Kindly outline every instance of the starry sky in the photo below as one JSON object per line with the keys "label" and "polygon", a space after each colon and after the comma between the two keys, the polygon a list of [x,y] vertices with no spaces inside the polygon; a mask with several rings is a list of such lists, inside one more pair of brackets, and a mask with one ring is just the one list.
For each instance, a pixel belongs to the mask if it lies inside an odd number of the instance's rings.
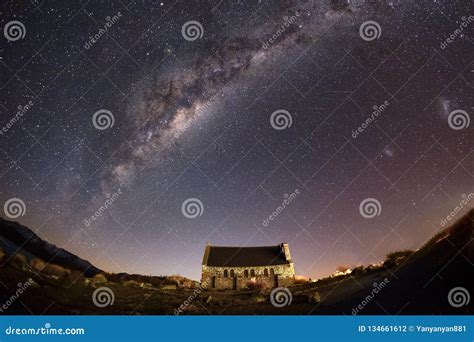
{"label": "starry sky", "polygon": [[[474,62],[474,13],[471,0],[434,0],[208,1],[19,1],[3,0],[0,5],[0,204],[19,198],[25,204],[18,221],[30,227],[43,238],[74,253],[107,271],[161,275],[178,274],[199,280],[204,244],[239,246],[274,245],[288,241],[297,274],[316,278],[328,275],[341,265],[351,266],[380,262],[389,251],[416,248],[442,227],[442,220],[474,190],[473,115]],[[3,208],[2,217],[12,219],[8,212]]]}

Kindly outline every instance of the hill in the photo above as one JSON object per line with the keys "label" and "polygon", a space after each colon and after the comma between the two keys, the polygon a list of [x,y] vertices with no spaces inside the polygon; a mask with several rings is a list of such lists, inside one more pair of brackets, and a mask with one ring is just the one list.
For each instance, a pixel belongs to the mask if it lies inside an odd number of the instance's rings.
{"label": "hill", "polygon": [[[6,311],[1,308],[0,313],[17,314],[203,314],[385,314],[474,314],[473,305],[467,301],[459,306],[453,305],[452,289],[461,287],[471,293],[474,255],[473,235],[474,229],[474,211],[473,209],[451,226],[437,233],[416,251],[402,251],[390,253],[383,264],[353,269],[351,273],[323,279],[290,287],[290,304],[279,308],[271,304],[270,290],[253,288],[246,291],[219,291],[202,289],[197,282],[179,276],[165,277],[105,273],[79,258],[40,239],[26,227],[4,220],[0,221],[1,236],[23,247],[24,251],[36,256],[50,257],[53,251],[59,251],[60,257],[51,259],[66,271],[57,273],[39,269],[31,260],[19,254],[10,255],[0,250],[0,302],[11,302]],[[106,288],[113,301],[104,307],[97,306],[93,301],[96,291]],[[30,287],[12,301],[18,285],[27,281],[32,282]],[[80,269],[94,270],[93,274],[81,274]],[[28,236],[36,242],[24,242]]]}

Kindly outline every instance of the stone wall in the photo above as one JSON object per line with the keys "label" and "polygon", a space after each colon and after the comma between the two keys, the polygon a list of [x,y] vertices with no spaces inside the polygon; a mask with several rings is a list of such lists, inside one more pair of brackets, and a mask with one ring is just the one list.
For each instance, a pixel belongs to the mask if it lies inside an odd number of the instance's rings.
{"label": "stone wall", "polygon": [[[247,288],[249,282],[253,281],[259,283],[265,283],[268,287],[288,286],[294,282],[294,275],[295,275],[293,262],[285,265],[245,267],[216,267],[203,265],[201,283],[206,283],[208,284],[207,288],[211,289],[213,284],[212,278],[214,277],[214,289],[243,289]],[[223,276],[225,271],[227,271],[227,277]],[[233,272],[233,277],[231,276]]]}

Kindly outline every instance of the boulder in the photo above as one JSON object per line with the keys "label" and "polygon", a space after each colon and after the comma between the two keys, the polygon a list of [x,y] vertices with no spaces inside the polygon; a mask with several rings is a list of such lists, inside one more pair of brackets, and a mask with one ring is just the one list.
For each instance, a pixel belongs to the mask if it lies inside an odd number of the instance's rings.
{"label": "boulder", "polygon": [[266,300],[266,298],[265,297],[261,295],[256,295],[258,296],[253,296],[251,299],[251,301],[256,303],[265,302]]}
{"label": "boulder", "polygon": [[27,265],[28,267],[28,261],[26,257],[26,256],[23,255],[18,253],[16,253],[11,257],[10,262],[11,264],[18,267],[25,268]]}
{"label": "boulder", "polygon": [[54,276],[57,279],[62,279],[67,277],[71,272],[70,270],[63,267],[59,265],[53,264],[46,264],[41,272],[46,274],[50,276]]}
{"label": "boulder", "polygon": [[35,258],[31,260],[30,265],[32,268],[38,271],[43,271],[44,268],[46,264],[45,263],[43,260],[36,258]]}
{"label": "boulder", "polygon": [[167,284],[169,285],[163,285],[161,288],[161,289],[166,290],[177,290],[177,285],[171,284]]}
{"label": "boulder", "polygon": [[92,278],[94,282],[99,283],[106,283],[108,281],[106,276],[104,274],[100,273],[97,274],[93,276],[95,277]]}
{"label": "boulder", "polygon": [[308,296],[308,299],[309,303],[319,304],[321,301],[320,295],[319,292],[314,292]]}

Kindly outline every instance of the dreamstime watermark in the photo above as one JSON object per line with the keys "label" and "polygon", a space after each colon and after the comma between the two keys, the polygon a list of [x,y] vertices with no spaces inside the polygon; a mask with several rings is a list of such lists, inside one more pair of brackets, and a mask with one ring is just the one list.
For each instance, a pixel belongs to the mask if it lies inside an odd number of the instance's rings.
{"label": "dreamstime watermark", "polygon": [[389,105],[390,103],[386,100],[384,103],[378,106],[376,105],[373,106],[373,111],[369,117],[355,130],[352,130],[352,138],[355,139],[375,120],[378,116],[384,112]]}
{"label": "dreamstime watermark", "polygon": [[382,208],[381,204],[377,199],[373,198],[367,198],[362,201],[361,202],[359,206],[359,211],[362,217],[369,219],[373,218],[380,215],[381,213]]}
{"label": "dreamstime watermark", "polygon": [[287,208],[293,200],[301,194],[300,190],[299,189],[295,189],[292,193],[288,194],[284,194],[284,199],[280,205],[266,218],[263,220],[262,224],[265,228],[266,227],[270,224],[270,222],[274,220],[279,216],[281,212]]}
{"label": "dreamstime watermark", "polygon": [[280,308],[287,306],[289,306],[292,302],[293,297],[291,292],[288,288],[284,287],[279,287],[272,290],[270,296],[270,300],[271,304],[275,307]]}
{"label": "dreamstime watermark", "polygon": [[359,34],[362,39],[366,41],[372,41],[380,38],[382,30],[381,31],[381,26],[375,21],[364,21],[360,26],[359,30]]}
{"label": "dreamstime watermark", "polygon": [[470,295],[469,291],[465,288],[461,287],[455,287],[450,290],[448,294],[448,301],[451,306],[457,308],[468,305],[470,301]]}
{"label": "dreamstime watermark", "polygon": [[174,310],[174,315],[178,315],[183,313],[186,308],[197,298],[200,293],[207,288],[208,284],[207,282],[203,282],[198,288],[193,291],[193,292],[180,306]]}
{"label": "dreamstime watermark", "polygon": [[187,198],[182,204],[181,209],[182,213],[185,217],[189,219],[193,219],[199,217],[200,215],[201,217],[204,212],[204,207],[202,202],[197,198]]}
{"label": "dreamstime watermark", "polygon": [[114,292],[108,287],[99,287],[94,291],[92,296],[92,300],[95,306],[102,308],[112,305],[114,304],[115,298]]}
{"label": "dreamstime watermark", "polygon": [[188,41],[194,41],[203,37],[204,31],[203,26],[197,21],[189,21],[185,23],[184,23],[181,30],[181,33],[184,39]]}
{"label": "dreamstime watermark", "polygon": [[179,138],[182,134],[196,122],[200,116],[202,114],[207,110],[208,110],[211,105],[211,104],[213,97],[202,104],[200,104],[196,106],[195,115],[194,115],[185,121],[184,121],[179,125],[179,129],[173,135],[175,139]]}
{"label": "dreamstime watermark", "polygon": [[26,214],[26,206],[24,202],[24,201],[19,198],[10,198],[5,202],[4,207],[4,212],[7,217],[13,219],[15,219]]}
{"label": "dreamstime watermark", "polygon": [[103,205],[102,205],[95,211],[93,215],[83,221],[85,226],[88,227],[98,218],[102,216],[105,211],[111,207],[113,203],[117,200],[122,193],[121,189],[119,188],[116,192],[109,196],[107,198]]}
{"label": "dreamstime watermark", "polygon": [[263,43],[262,48],[266,50],[267,49],[284,34],[285,31],[293,24],[294,24],[297,19],[300,15],[300,13],[296,11],[295,15],[293,15],[289,17],[285,16],[284,18],[284,22],[277,30],[272,36]]}
{"label": "dreamstime watermark", "polygon": [[283,130],[291,127],[293,122],[291,114],[287,111],[282,109],[280,109],[273,112],[270,117],[270,123],[273,129],[278,130]]}
{"label": "dreamstime watermark", "polygon": [[93,124],[96,129],[100,130],[104,130],[113,127],[113,126],[115,122],[115,118],[111,111],[103,109],[101,109],[93,114],[92,121]]}
{"label": "dreamstime watermark", "polygon": [[25,26],[22,22],[15,20],[7,23],[4,27],[4,35],[7,40],[12,41],[17,41],[24,38],[26,34],[26,28]]}
{"label": "dreamstime watermark", "polygon": [[361,303],[356,306],[358,307],[353,308],[352,311],[352,315],[357,315],[360,311],[364,309],[366,305],[368,305],[372,300],[389,282],[389,281],[386,277],[384,280],[379,283],[373,283],[373,287],[374,287],[370,293],[363,299]]}
{"label": "dreamstime watermark", "polygon": [[20,105],[17,107],[17,111],[14,116],[10,118],[10,119],[0,130],[0,135],[3,135],[8,132],[8,130],[14,126],[33,106],[34,102],[30,100],[26,105]]}
{"label": "dreamstime watermark", "polygon": [[460,130],[469,127],[470,123],[470,118],[469,114],[465,111],[460,109],[456,109],[458,110],[454,110],[449,114],[448,119],[448,124],[451,129],[456,130]]}
{"label": "dreamstime watermark", "polygon": [[5,329],[5,334],[8,335],[85,335],[85,329],[81,328],[52,328],[51,323],[45,323],[44,327],[36,328],[19,328],[10,326]]}
{"label": "dreamstime watermark", "polygon": [[474,16],[470,15],[472,16],[467,17],[463,16],[462,18],[461,16],[461,22],[462,21],[458,28],[450,34],[448,38],[441,42],[440,47],[442,50],[446,49],[448,45],[454,42],[458,37],[462,37],[464,35],[464,31],[474,20]]}
{"label": "dreamstime watermark", "polygon": [[84,48],[87,50],[91,48],[103,35],[105,35],[108,30],[119,21],[122,16],[122,14],[120,11],[111,17],[109,16],[106,17],[106,21],[95,35],[89,37],[89,40],[84,44]]}
{"label": "dreamstime watermark", "polygon": [[461,195],[462,199],[459,204],[455,207],[453,209],[446,217],[442,219],[440,223],[442,227],[446,226],[448,223],[450,221],[460,212],[463,210],[474,197],[474,193],[471,193],[467,194],[463,194]]}
{"label": "dreamstime watermark", "polygon": [[19,283],[17,284],[17,288],[14,294],[10,296],[5,303],[1,306],[0,307],[0,313],[2,313],[8,309],[28,288],[34,284],[34,281],[30,278],[24,283]]}

